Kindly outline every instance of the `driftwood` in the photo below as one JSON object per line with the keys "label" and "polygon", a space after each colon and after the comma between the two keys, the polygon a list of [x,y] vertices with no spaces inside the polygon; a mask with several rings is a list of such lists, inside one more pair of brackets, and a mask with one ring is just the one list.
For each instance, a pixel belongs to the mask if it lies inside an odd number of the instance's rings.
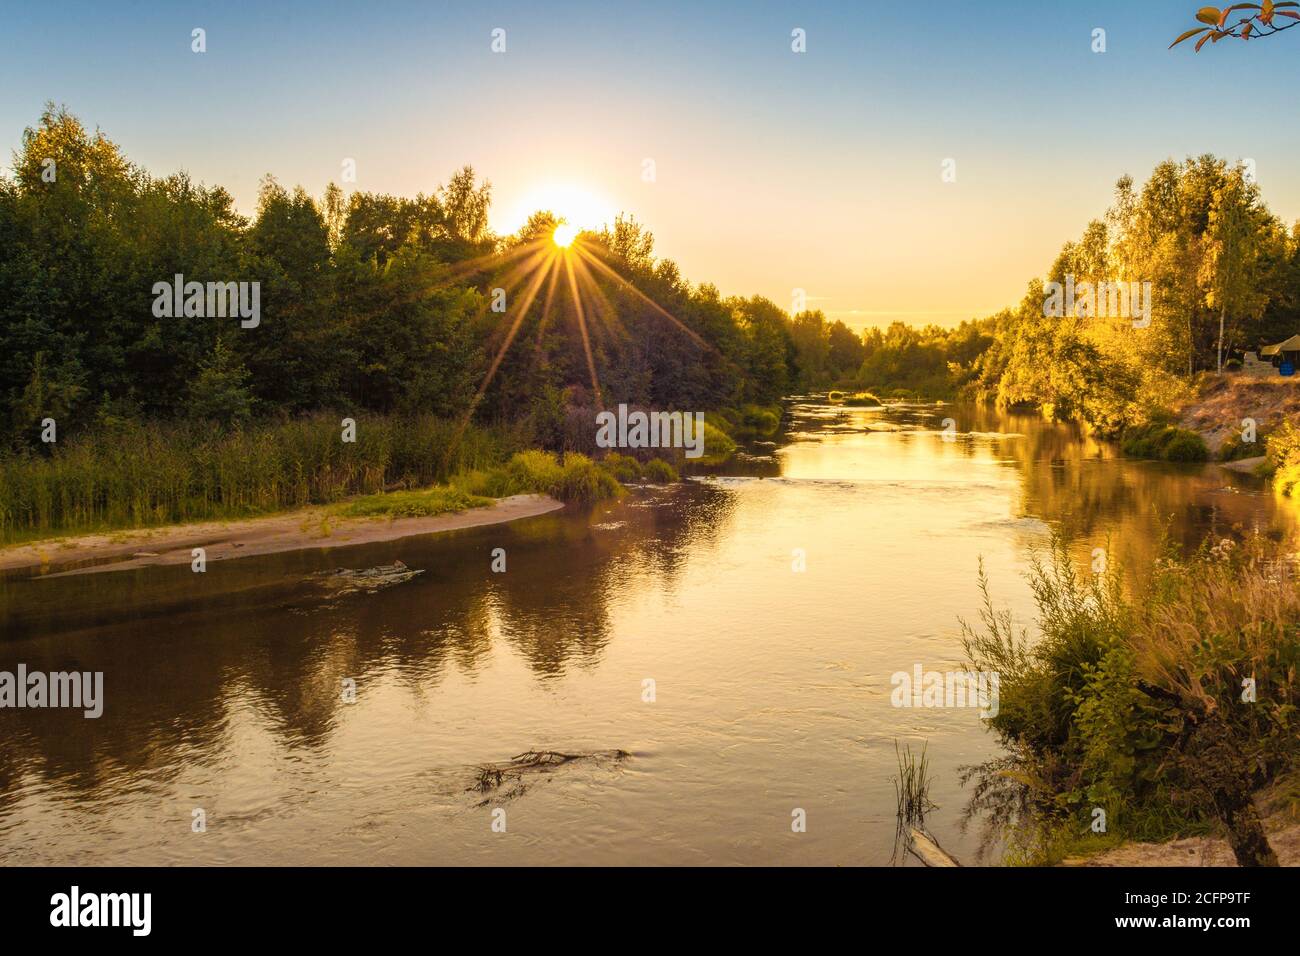
{"label": "driftwood", "polygon": [[[527,788],[524,778],[526,774],[548,773],[556,768],[573,762],[586,760],[603,761],[622,761],[631,755],[620,749],[587,753],[568,753],[553,751],[530,751],[517,755],[506,763],[482,765],[477,768],[478,777],[466,792],[491,793],[510,783],[510,789],[494,795],[498,799],[509,799],[522,794]],[[477,805],[483,806],[492,801],[489,797]]]}
{"label": "driftwood", "polygon": [[928,867],[961,867],[960,863],[943,849],[933,837],[917,826],[907,826],[907,849],[923,863]]}

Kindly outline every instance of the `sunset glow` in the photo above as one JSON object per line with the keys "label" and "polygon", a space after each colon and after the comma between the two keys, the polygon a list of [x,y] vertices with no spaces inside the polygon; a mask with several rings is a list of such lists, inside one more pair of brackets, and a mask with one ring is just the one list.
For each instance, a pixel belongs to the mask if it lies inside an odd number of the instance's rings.
{"label": "sunset glow", "polygon": [[578,227],[570,223],[565,222],[556,227],[552,235],[553,242],[558,246],[562,248],[569,247],[579,232]]}

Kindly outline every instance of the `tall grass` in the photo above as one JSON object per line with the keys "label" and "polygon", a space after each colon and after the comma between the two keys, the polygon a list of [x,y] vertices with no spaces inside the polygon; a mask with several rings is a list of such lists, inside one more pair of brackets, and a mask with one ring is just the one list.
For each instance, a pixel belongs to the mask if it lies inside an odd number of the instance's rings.
{"label": "tall grass", "polygon": [[334,502],[350,496],[445,482],[456,473],[499,466],[521,443],[515,433],[504,429],[469,427],[454,445],[457,423],[428,415],[409,418],[357,417],[355,443],[342,442],[339,416],[320,415],[226,432],[196,425],[138,424],[75,438],[54,447],[52,454],[0,453],[0,543],[64,533],[246,516],[300,506]]}
{"label": "tall grass", "polygon": [[929,797],[930,776],[926,745],[922,746],[920,754],[914,754],[909,743],[901,748],[895,740],[898,775],[894,778],[899,826],[923,824],[926,813],[935,807]]}
{"label": "tall grass", "polygon": [[520,494],[547,494],[563,501],[591,502],[620,496],[625,491],[614,475],[612,468],[576,452],[569,452],[560,457],[545,451],[530,450],[517,453],[503,466],[486,471],[472,471],[456,477],[452,484],[470,494],[497,498]]}
{"label": "tall grass", "polygon": [[[1190,557],[1168,553],[1138,582],[1126,588],[1114,561],[1103,575],[1078,574],[1063,541],[1055,541],[1050,559],[1035,562],[1030,578],[1039,611],[1037,639],[1013,625],[1008,613],[995,611],[981,572],[985,601],[980,628],[964,624],[966,653],[974,668],[1000,673],[1000,707],[990,722],[1009,752],[976,787],[976,800],[998,820],[1018,822],[1009,836],[1016,857],[1037,864],[1117,838],[1156,840],[1217,830],[1225,834],[1243,866],[1273,859],[1251,799],[1252,791],[1300,766],[1300,589],[1287,556],[1274,543],[1258,538],[1208,543]],[[1017,787],[1001,787],[994,778],[1015,781]]]}

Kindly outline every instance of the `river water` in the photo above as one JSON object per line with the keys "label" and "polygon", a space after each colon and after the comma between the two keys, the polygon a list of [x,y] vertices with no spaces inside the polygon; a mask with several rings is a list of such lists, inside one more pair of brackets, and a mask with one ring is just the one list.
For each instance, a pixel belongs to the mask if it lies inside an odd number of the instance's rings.
{"label": "river water", "polygon": [[[386,543],[213,563],[203,575],[181,566],[47,579],[20,574],[0,579],[0,670],[103,671],[105,706],[98,720],[64,710],[0,709],[0,860],[9,864],[888,864],[894,851],[896,744],[926,745],[933,780],[927,828],[963,863],[979,863],[980,819],[964,830],[960,771],[1000,752],[976,708],[902,708],[891,705],[892,674],[961,667],[959,618],[975,619],[981,558],[996,600],[1032,627],[1034,609],[1023,573],[1054,527],[1069,534],[1081,568],[1097,547],[1139,574],[1167,536],[1184,545],[1248,530],[1295,537],[1297,516],[1257,481],[1208,465],[1179,466],[1126,460],[1071,428],[986,409],[912,405],[873,410],[835,408],[809,400],[794,403],[789,428],[774,445],[758,444],[711,476],[518,522]],[[321,569],[389,564],[397,558],[424,574],[378,593],[325,597],[305,583]],[[578,759],[495,778],[481,772],[531,750],[580,755]],[[505,549],[505,573],[491,569],[496,548]]]}

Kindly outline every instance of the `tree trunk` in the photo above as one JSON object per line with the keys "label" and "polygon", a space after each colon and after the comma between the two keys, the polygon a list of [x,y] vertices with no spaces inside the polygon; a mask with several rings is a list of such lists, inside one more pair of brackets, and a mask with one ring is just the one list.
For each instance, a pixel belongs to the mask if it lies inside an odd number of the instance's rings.
{"label": "tree trunk", "polygon": [[1227,831],[1227,838],[1239,867],[1279,866],[1276,855],[1269,843],[1252,797],[1252,784],[1249,760],[1233,742],[1230,729],[1216,712],[1202,715],[1190,738],[1188,752],[1220,820]]}
{"label": "tree trunk", "polygon": [[1198,780],[1226,831],[1229,844],[1239,867],[1278,866],[1279,862],[1267,838],[1252,796],[1252,763],[1239,742],[1233,740],[1231,729],[1219,714],[1200,703],[1184,699],[1178,694],[1140,680],[1137,687],[1152,698],[1175,704],[1182,710],[1186,721],[1177,750],[1181,751],[1178,759],[1192,779]]}
{"label": "tree trunk", "polygon": [[1267,839],[1261,820],[1248,791],[1242,787],[1231,791],[1221,789],[1214,791],[1213,797],[1217,811],[1228,832],[1228,841],[1239,866],[1279,866],[1278,859]]}
{"label": "tree trunk", "polygon": [[1223,346],[1226,310],[1226,306],[1221,306],[1218,343],[1218,348],[1217,371],[1221,373],[1223,368]]}

